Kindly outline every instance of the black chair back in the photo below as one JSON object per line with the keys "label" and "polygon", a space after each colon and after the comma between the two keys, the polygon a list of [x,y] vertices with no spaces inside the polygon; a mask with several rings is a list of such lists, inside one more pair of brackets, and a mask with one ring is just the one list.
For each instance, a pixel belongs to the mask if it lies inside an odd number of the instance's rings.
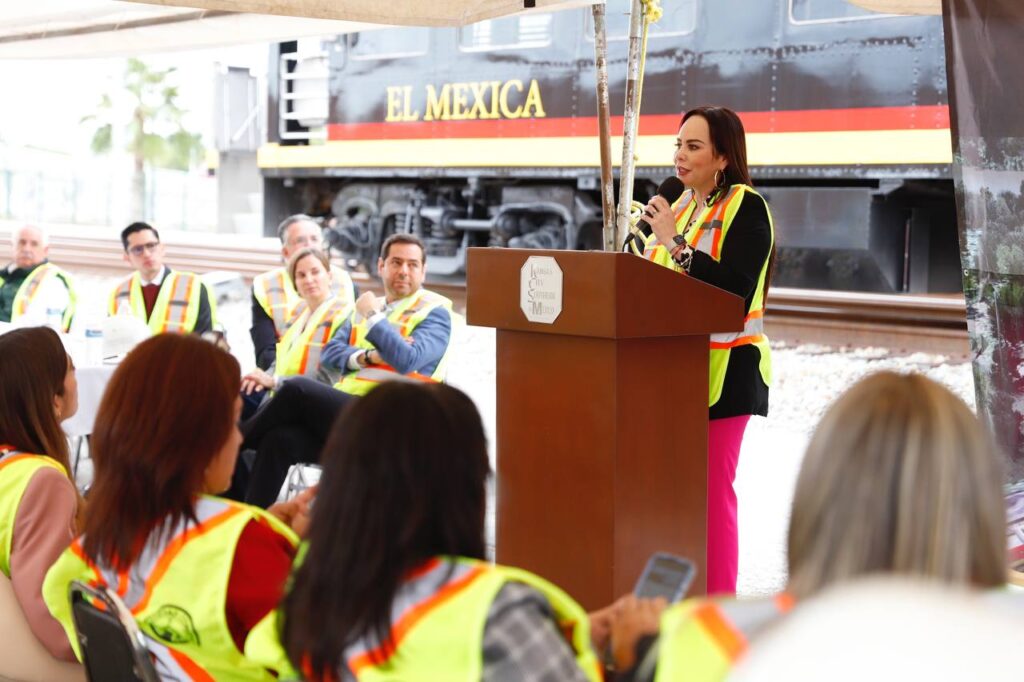
{"label": "black chair back", "polygon": [[81,650],[83,662],[89,682],[125,681],[130,682],[161,682],[155,667],[144,636],[139,629],[131,613],[115,593],[105,587],[93,587],[79,581],[73,581],[69,589],[73,621]]}

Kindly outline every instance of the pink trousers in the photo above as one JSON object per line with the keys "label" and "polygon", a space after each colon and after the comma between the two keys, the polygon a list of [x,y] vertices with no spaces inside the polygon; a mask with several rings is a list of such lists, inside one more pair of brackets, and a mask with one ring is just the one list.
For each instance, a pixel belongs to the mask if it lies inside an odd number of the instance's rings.
{"label": "pink trousers", "polygon": [[734,483],[743,436],[750,417],[746,415],[729,418],[709,420],[709,428],[707,510],[707,594],[735,595],[738,566],[738,541],[737,500]]}

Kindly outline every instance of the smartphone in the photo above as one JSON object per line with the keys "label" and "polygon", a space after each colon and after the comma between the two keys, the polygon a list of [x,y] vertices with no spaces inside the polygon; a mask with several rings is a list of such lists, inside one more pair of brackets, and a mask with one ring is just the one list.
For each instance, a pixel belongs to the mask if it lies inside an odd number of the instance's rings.
{"label": "smartphone", "polygon": [[663,597],[670,603],[677,602],[685,596],[697,571],[693,561],[667,553],[657,552],[650,557],[634,589],[635,596],[642,598],[650,598]]}

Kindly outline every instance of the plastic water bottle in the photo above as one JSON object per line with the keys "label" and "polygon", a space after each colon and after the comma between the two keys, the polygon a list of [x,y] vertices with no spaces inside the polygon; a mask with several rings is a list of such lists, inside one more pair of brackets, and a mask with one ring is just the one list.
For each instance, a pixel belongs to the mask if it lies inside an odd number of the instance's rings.
{"label": "plastic water bottle", "polygon": [[63,316],[62,311],[58,308],[46,308],[46,325],[59,333],[63,333]]}
{"label": "plastic water bottle", "polygon": [[87,366],[98,366],[102,364],[103,360],[103,332],[102,327],[97,324],[91,324],[85,328],[85,362]]}

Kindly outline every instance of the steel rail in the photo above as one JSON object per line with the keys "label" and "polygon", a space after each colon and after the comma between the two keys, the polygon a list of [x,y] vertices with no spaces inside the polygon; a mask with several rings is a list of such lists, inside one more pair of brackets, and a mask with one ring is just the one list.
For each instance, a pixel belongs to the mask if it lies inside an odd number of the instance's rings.
{"label": "steel rail", "polygon": [[[822,337],[831,343],[841,343],[847,334],[849,342],[866,343],[892,332],[908,335],[909,343],[929,335],[966,344],[966,311],[963,297],[826,291],[775,287],[768,292],[766,319],[769,334],[774,340],[797,334],[803,341]],[[166,247],[166,263],[173,268],[201,273],[217,270],[236,272],[247,280],[281,264],[280,245],[276,239],[238,235],[168,232],[162,236]],[[76,230],[51,233],[50,260],[69,270],[103,274],[128,273],[119,237],[110,230]],[[465,308],[465,287],[464,283],[432,282],[430,287],[453,299],[460,310]],[[354,278],[362,290],[380,290],[377,280],[361,273],[354,273]],[[0,227],[0,253],[9,252],[10,236]]]}
{"label": "steel rail", "polygon": [[881,326],[920,327],[967,331],[965,297],[955,295],[941,296],[867,293],[783,288],[772,288],[768,294],[766,318],[771,319],[794,318],[863,323]]}

